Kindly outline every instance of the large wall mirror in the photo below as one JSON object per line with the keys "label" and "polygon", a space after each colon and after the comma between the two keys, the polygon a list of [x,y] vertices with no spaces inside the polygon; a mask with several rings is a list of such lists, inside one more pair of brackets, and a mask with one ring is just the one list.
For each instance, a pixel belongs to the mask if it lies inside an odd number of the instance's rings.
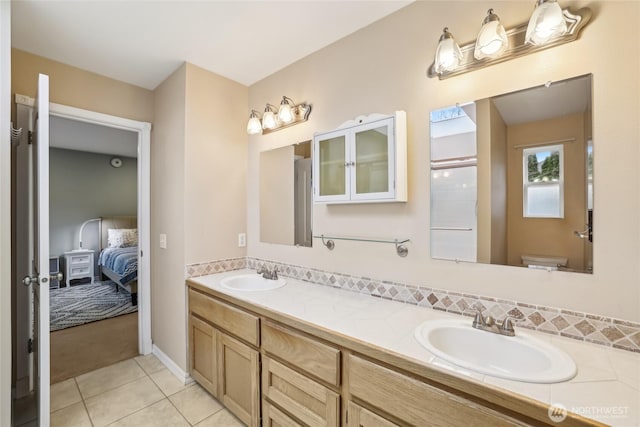
{"label": "large wall mirror", "polygon": [[431,254],[432,258],[588,273],[593,273],[593,153],[592,130],[592,76],[586,75],[434,111],[430,114],[431,182]]}
{"label": "large wall mirror", "polygon": [[312,210],[311,157],[311,140],[301,143],[261,152],[260,157],[260,242],[308,247],[312,247],[312,235],[311,214]]}

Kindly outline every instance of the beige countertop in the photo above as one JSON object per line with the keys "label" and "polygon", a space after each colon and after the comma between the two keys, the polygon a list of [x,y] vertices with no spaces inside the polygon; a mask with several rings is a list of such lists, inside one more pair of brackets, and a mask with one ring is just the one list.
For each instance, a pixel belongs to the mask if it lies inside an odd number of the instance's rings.
{"label": "beige countertop", "polygon": [[220,285],[220,280],[229,276],[256,272],[250,269],[190,278],[195,282],[215,291],[245,302],[325,329],[403,356],[413,361],[477,383],[485,384],[522,395],[547,405],[560,404],[572,412],[615,426],[640,426],[640,354],[528,330],[517,330],[517,333],[527,334],[550,343],[563,350],[571,356],[577,365],[578,373],[571,381],[553,384],[539,384],[511,381],[477,373],[451,364],[435,356],[419,344],[414,337],[414,329],[426,320],[453,318],[457,320],[461,317],[439,311],[310,283],[286,277],[287,283],[284,287],[273,290],[253,292],[231,290]]}

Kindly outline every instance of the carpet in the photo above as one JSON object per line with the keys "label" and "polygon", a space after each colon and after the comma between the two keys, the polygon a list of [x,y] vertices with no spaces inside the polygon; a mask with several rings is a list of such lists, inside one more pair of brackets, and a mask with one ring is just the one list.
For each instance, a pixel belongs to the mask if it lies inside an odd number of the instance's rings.
{"label": "carpet", "polygon": [[55,331],[96,321],[110,318],[130,313],[137,312],[137,306],[132,306],[130,294],[121,290],[117,293],[113,281],[105,281],[92,284],[86,284],[50,290],[50,331]]}

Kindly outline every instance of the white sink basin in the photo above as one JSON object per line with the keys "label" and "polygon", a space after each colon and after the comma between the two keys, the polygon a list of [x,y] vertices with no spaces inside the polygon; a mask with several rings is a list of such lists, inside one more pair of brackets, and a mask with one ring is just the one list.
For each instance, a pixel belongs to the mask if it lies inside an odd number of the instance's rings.
{"label": "white sink basin", "polygon": [[538,383],[553,383],[566,381],[574,377],[577,372],[576,365],[569,355],[552,345],[517,330],[514,338],[472,328],[472,319],[451,320],[438,320],[425,322],[416,328],[414,335],[418,342],[436,356],[461,367],[483,374],[511,380]]}
{"label": "white sink basin", "polygon": [[221,280],[221,285],[226,288],[234,290],[245,291],[263,291],[276,289],[286,285],[286,280],[281,278],[274,280],[265,279],[261,275],[255,274],[246,274],[244,275],[231,276]]}

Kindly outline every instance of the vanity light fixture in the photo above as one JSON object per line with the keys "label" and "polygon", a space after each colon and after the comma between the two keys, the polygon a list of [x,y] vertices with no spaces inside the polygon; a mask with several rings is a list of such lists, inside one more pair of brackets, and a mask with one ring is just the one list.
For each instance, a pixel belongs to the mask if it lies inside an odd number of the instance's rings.
{"label": "vanity light fixture", "polygon": [[536,0],[535,8],[528,23],[524,23],[505,31],[495,13],[490,9],[484,20],[476,41],[464,45],[456,50],[457,45],[446,27],[440,38],[436,51],[434,61],[427,72],[427,77],[443,79],[472,71],[552,47],[574,41],[579,38],[579,33],[590,20],[592,13],[589,8],[581,8],[574,13],[568,8],[562,9],[557,0]]}
{"label": "vanity light fixture", "polygon": [[503,52],[508,48],[508,39],[504,27],[501,23],[499,17],[494,13],[493,9],[489,9],[483,22],[475,44],[474,55],[475,59],[496,58],[503,54]]}
{"label": "vanity light fixture", "polygon": [[270,130],[274,129],[277,125],[275,114],[274,106],[267,103],[262,119],[262,126],[263,130]]}
{"label": "vanity light fixture", "polygon": [[435,56],[435,61],[434,65],[436,73],[442,73],[455,70],[457,68],[462,57],[462,53],[452,34],[449,31],[447,27],[444,27],[443,33],[440,37]]}
{"label": "vanity light fixture", "polygon": [[555,37],[564,35],[567,31],[567,25],[563,16],[563,12],[556,0],[537,0],[536,7],[529,21],[525,37],[525,42],[534,45],[542,45]]}
{"label": "vanity light fixture", "polygon": [[260,120],[258,116],[258,112],[256,110],[252,110],[250,116],[247,126],[247,133],[251,135],[259,134],[262,133],[262,125]]}
{"label": "vanity light fixture", "polygon": [[247,133],[251,135],[260,134],[267,134],[308,120],[308,117],[311,111],[311,105],[305,103],[297,104],[289,97],[283,96],[280,106],[277,111],[274,105],[267,103],[263,114],[260,119],[258,111],[252,109],[250,115],[247,125]]}

